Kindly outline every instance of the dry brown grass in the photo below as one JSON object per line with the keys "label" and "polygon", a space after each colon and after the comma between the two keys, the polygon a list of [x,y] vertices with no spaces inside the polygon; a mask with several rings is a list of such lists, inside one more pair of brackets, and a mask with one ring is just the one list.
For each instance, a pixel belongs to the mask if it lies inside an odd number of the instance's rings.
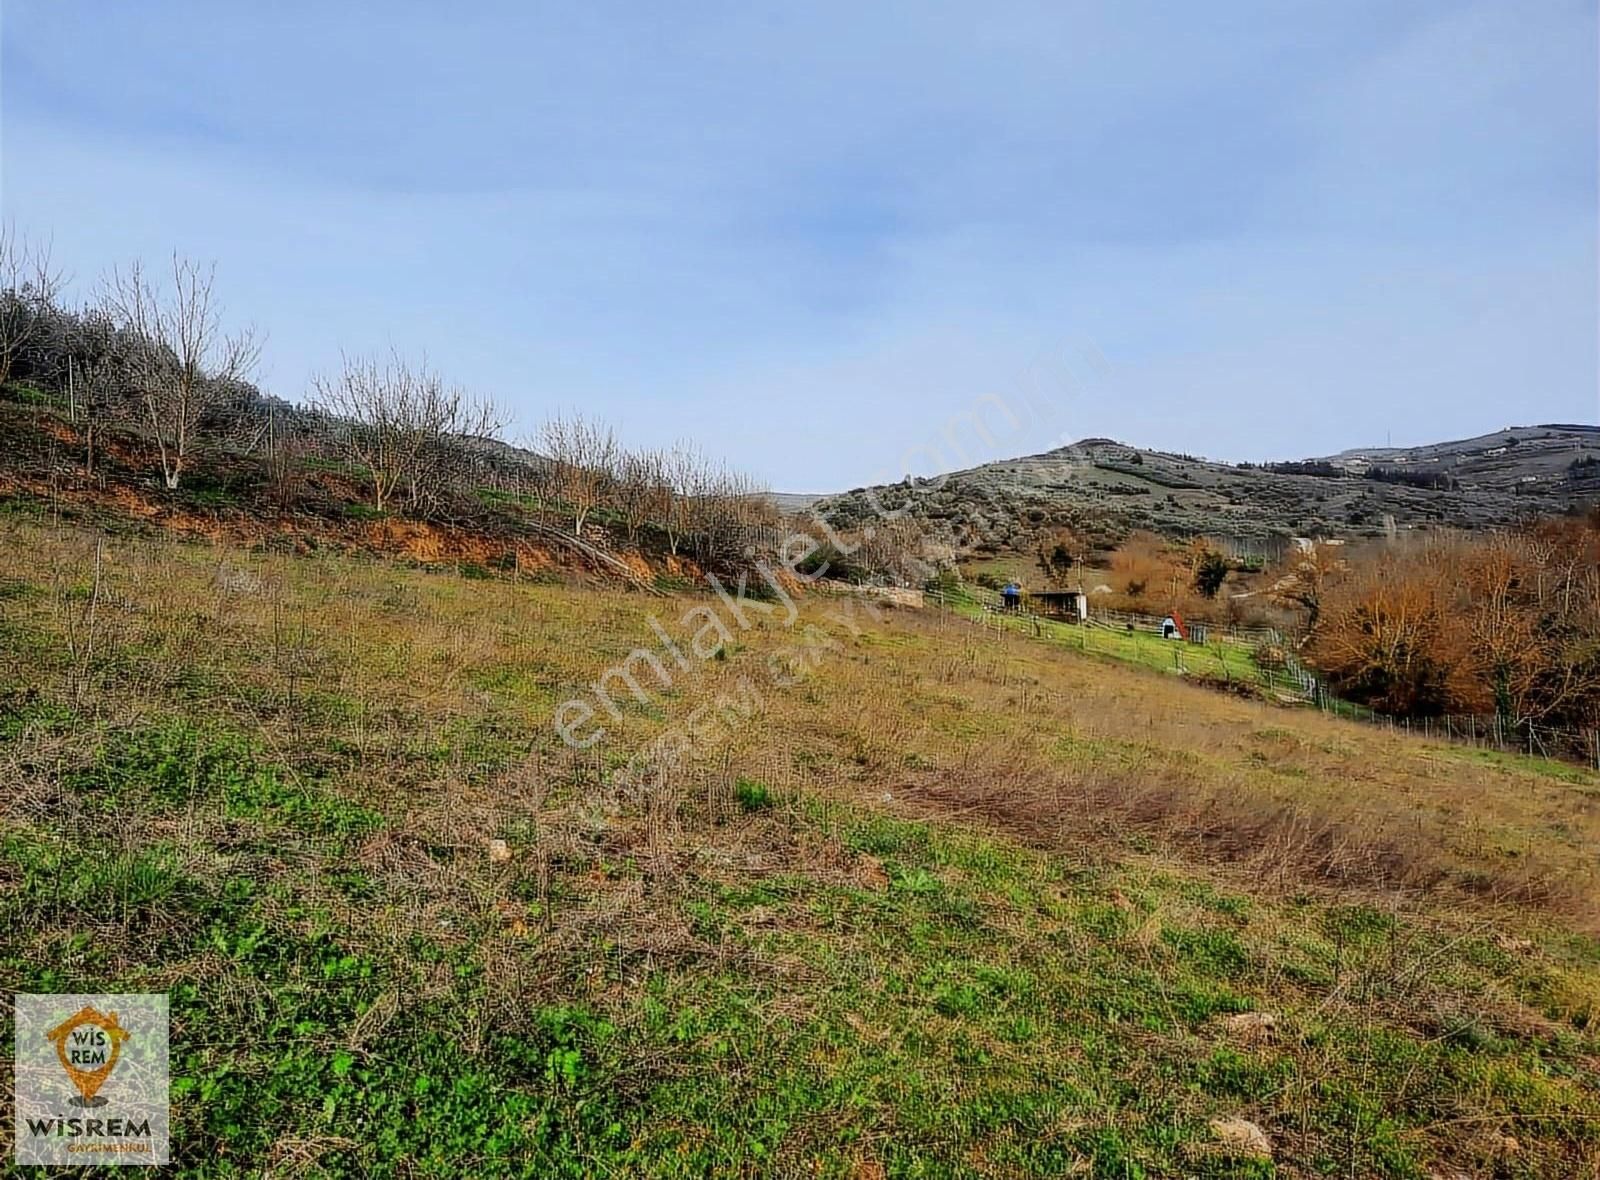
{"label": "dry brown grass", "polygon": [[1287,889],[1310,883],[1548,905],[1592,928],[1600,916],[1593,851],[1600,843],[1600,775],[1553,776],[1531,765],[1481,763],[1461,748],[1364,727],[1306,710],[1284,709],[1216,694],[1153,671],[1104,667],[1014,636],[976,635],[967,623],[902,613],[889,616],[882,636],[865,636],[819,673],[819,685],[796,709],[786,697],[773,707],[771,724],[791,727],[791,741],[820,727],[835,734],[851,783],[880,785],[905,804],[983,820],[1041,846],[1071,849],[1152,837],[1180,856],[1222,862]]}
{"label": "dry brown grass", "polygon": [[[1263,1063],[1294,1061],[1293,1085],[1263,1088],[1243,1115],[1266,1126],[1286,1160],[1323,1159],[1338,1132],[1319,1090],[1384,1050],[1324,1037],[1328,1023],[1426,1046],[1479,1027],[1521,1046],[1592,1042],[1600,975],[1563,940],[1595,925],[1600,779],[1517,761],[1489,764],[1453,747],[1210,692],[1159,673],[1108,664],[933,612],[886,610],[877,620],[820,594],[806,599],[801,618],[827,637],[809,674],[788,688],[773,684],[770,660],[803,641],[768,618],[643,707],[630,703],[604,745],[573,752],[554,735],[551,711],[653,633],[708,597],[668,599],[458,577],[346,557],[289,556],[1,522],[0,715],[28,717],[33,700],[72,702],[71,723],[32,722],[0,748],[0,827],[42,842],[94,818],[62,783],[109,738],[180,711],[247,735],[308,794],[330,785],[385,820],[333,852],[210,803],[127,817],[127,846],[181,849],[182,875],[205,882],[241,875],[260,885],[252,919],[307,945],[331,930],[341,952],[395,967],[357,1019],[317,1033],[320,1048],[378,1055],[387,1030],[426,1010],[475,1058],[497,1030],[533,1036],[530,1007],[585,1004],[645,1046],[611,1084],[642,1102],[656,1085],[776,1087],[775,1063],[751,1054],[725,1060],[644,1032],[657,997],[737,981],[759,1033],[832,1021],[811,1065],[825,1079],[846,1035],[866,1053],[912,1062],[896,1085],[927,1074],[926,1037],[947,1038],[953,1061],[977,1050],[1023,1079],[1060,1068],[1078,1088],[1096,1073],[1073,1028],[1120,1046],[1153,1106],[1111,1113],[1110,1082],[1052,1133],[1070,1139],[1088,1126],[1222,1115],[1193,1087],[1159,1107],[1220,1043]],[[21,936],[31,961],[82,963],[73,939],[93,919],[95,966],[157,988],[192,983],[237,1024],[283,1000],[233,954],[208,946],[202,926],[170,937],[160,925],[198,920],[157,906],[134,921],[115,913],[44,922]],[[973,1013],[930,1012],[890,985],[939,988],[967,957],[1059,984],[1031,1041],[1008,1041]],[[1223,1022],[1186,1027],[1166,989],[1196,984],[1184,938],[1222,936],[1250,962],[1246,975],[1204,975],[1280,1012],[1278,1024],[1249,1044]],[[1499,1095],[1445,1107],[1439,1119],[1514,1114],[1453,1129],[1413,1118],[1427,1158],[1491,1164],[1520,1107]],[[660,775],[623,776],[626,759],[744,680],[760,686],[761,707],[710,729],[689,759],[651,763]],[[847,842],[850,826],[824,815],[935,817],[972,855],[917,858]],[[271,1164],[308,1171],[348,1148],[305,1124]],[[1326,920],[1345,907],[1395,919],[1382,937],[1347,947]],[[1536,1111],[1589,1112],[1587,1082],[1540,1077]],[[812,1148],[859,1116],[830,1099],[794,1138]],[[915,1101],[878,1096],[865,1143],[886,1145]],[[1435,1081],[1422,1065],[1384,1083],[1386,1109],[1401,1110]],[[1027,870],[986,876],[983,829]],[[1137,999],[1161,1032],[1086,1007],[1090,993],[1123,1012]],[[736,802],[741,778],[769,788],[772,806],[744,813]],[[1544,1138],[1564,1163],[1593,1156],[1588,1140]],[[888,941],[877,922],[926,926],[932,933]],[[1458,948],[1483,944],[1493,961],[1467,970]],[[150,940],[186,948],[168,962],[148,963]],[[831,995],[849,985],[855,1008],[830,1011]],[[360,874],[357,891],[328,878]]]}
{"label": "dry brown grass", "polygon": [[[8,605],[66,643],[58,673],[88,708],[121,724],[159,707],[177,681],[198,685],[222,712],[284,753],[337,740],[353,750],[381,796],[404,790],[407,812],[439,830],[482,831],[532,788],[494,775],[493,764],[526,757],[539,764],[525,779],[605,780],[608,769],[742,682],[758,688],[762,705],[752,717],[709,727],[690,762],[672,769],[673,810],[716,820],[733,779],[745,774],[790,795],[803,786],[980,820],[1041,847],[1084,850],[1138,846],[1228,866],[1286,889],[1312,884],[1547,906],[1592,929],[1599,920],[1600,775],[1553,776],[1532,764],[1481,762],[1457,747],[1206,691],[1157,672],[1113,667],[932,612],[885,610],[875,622],[858,608],[841,624],[837,600],[812,595],[794,631],[760,616],[725,659],[700,662],[646,708],[632,705],[595,750],[568,751],[551,730],[551,712],[636,646],[655,643],[646,618],[657,614],[669,629],[697,597],[668,600],[458,578],[355,560],[244,553],[147,539],[118,543],[97,562],[92,535],[8,524],[4,532],[9,568],[46,582],[46,592]],[[806,623],[831,636],[801,684],[776,687],[770,660],[795,647]],[[455,751],[422,778],[411,752],[438,742]],[[443,742],[467,728],[479,740]],[[483,750],[478,766],[461,748]]]}

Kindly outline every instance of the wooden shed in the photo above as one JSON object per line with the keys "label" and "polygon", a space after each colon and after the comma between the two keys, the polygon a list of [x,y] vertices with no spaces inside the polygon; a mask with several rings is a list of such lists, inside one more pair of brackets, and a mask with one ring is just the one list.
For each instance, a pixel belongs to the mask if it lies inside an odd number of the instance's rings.
{"label": "wooden shed", "polygon": [[1087,598],[1081,590],[1051,590],[1031,593],[1028,601],[1034,612],[1044,617],[1074,621],[1081,621],[1087,618]]}

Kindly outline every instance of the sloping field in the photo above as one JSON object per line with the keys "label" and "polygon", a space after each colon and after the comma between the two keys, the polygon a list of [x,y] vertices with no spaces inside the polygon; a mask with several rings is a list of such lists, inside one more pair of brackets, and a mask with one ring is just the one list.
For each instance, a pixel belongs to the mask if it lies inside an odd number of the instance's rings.
{"label": "sloping field", "polygon": [[[1576,769],[1495,758],[1209,692],[1023,636],[978,635],[968,621],[814,596],[788,614],[710,595],[659,598],[457,577],[346,557],[296,557],[92,534],[9,517],[0,533],[0,991],[163,990],[172,996],[177,1171],[189,1175],[1433,1176],[1594,1177],[1600,1165],[1600,779]],[[615,719],[591,686],[638,647],[661,662],[630,661],[642,700],[612,676]],[[574,735],[596,744],[568,749],[551,720],[565,700]]]}

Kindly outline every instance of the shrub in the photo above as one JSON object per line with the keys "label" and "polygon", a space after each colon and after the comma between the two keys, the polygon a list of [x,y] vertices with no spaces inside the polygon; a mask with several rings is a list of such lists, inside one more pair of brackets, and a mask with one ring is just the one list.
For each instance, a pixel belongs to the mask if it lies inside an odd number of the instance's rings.
{"label": "shrub", "polygon": [[773,804],[772,792],[766,785],[758,781],[740,777],[736,783],[735,798],[742,810],[748,813],[769,809]]}
{"label": "shrub", "polygon": [[1206,599],[1214,598],[1223,585],[1230,571],[1230,563],[1224,555],[1213,550],[1208,550],[1200,559],[1194,575],[1194,586]]}
{"label": "shrub", "polygon": [[823,576],[833,579],[850,582],[864,581],[870,571],[864,565],[841,552],[831,543],[825,542],[794,565],[796,573],[808,578]]}
{"label": "shrub", "polygon": [[1540,724],[1583,727],[1600,718],[1600,655],[1593,638],[1600,629],[1600,530],[1571,520],[1549,522],[1519,531],[1438,539],[1416,547],[1384,550],[1324,589],[1308,652],[1341,695],[1396,715],[1421,716],[1445,713],[1498,713],[1509,725]]}

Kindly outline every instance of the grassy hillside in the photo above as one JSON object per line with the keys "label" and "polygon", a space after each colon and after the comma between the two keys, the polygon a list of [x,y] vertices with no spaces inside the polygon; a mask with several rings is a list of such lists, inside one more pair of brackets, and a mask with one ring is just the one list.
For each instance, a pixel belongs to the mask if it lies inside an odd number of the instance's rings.
{"label": "grassy hillside", "polygon": [[901,488],[859,489],[818,499],[812,507],[844,526],[872,517],[875,503],[907,507],[912,518],[931,527],[950,529],[968,553],[1028,552],[1030,536],[1043,524],[1068,525],[1108,546],[1133,530],[1146,529],[1165,536],[1211,535],[1247,544],[1292,536],[1377,536],[1391,517],[1399,527],[1442,526],[1473,528],[1510,524],[1533,515],[1555,513],[1600,501],[1600,428],[1576,426],[1518,427],[1480,438],[1408,449],[1382,448],[1300,463],[1239,466],[1098,439],[1085,440],[1044,454],[994,462],[949,474],[907,498]]}
{"label": "grassy hillside", "polygon": [[[1600,778],[1575,769],[1482,755],[1224,696],[1018,635],[984,635],[965,620],[809,598],[794,628],[765,614],[644,704],[629,702],[600,745],[569,751],[551,729],[552,709],[692,607],[718,602],[468,579],[334,554],[294,556],[94,534],[9,514],[0,531],[0,990],[158,990],[172,993],[177,1168],[183,1175],[683,1175],[1237,1177],[1595,1176],[1600,1159]],[[631,752],[694,715],[702,738],[689,765],[629,787],[618,773]]]}
{"label": "grassy hillside", "polygon": [[1237,683],[1241,691],[1266,686],[1263,669],[1256,664],[1251,644],[1221,632],[1204,643],[1175,643],[1150,630],[1135,629],[1122,623],[1097,621],[1086,625],[1044,618],[1028,612],[1012,613],[1001,610],[998,594],[964,586],[952,592],[929,592],[928,600],[987,629],[1005,629],[1078,652],[1173,673],[1196,676],[1221,686]]}

